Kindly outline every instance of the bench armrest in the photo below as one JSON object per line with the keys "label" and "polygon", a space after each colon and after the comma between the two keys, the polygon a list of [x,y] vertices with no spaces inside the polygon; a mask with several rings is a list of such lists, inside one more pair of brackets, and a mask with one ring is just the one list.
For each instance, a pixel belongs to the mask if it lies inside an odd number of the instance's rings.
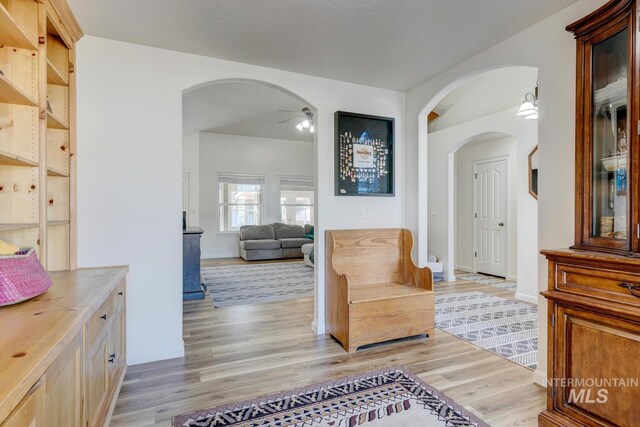
{"label": "bench armrest", "polygon": [[405,279],[406,283],[409,285],[421,288],[428,290],[433,290],[433,280],[432,271],[427,267],[420,268],[416,266],[412,260],[406,264]]}

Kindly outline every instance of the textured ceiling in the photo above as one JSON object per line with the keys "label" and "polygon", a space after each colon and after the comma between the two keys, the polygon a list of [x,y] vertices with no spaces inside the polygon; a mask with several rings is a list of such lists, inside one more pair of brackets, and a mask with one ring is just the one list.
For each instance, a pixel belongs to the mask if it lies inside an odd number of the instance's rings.
{"label": "textured ceiling", "polygon": [[68,0],[86,34],[118,40],[197,54],[396,90],[406,90],[440,73],[569,5],[575,0],[261,0]]}
{"label": "textured ceiling", "polygon": [[282,124],[278,122],[298,115],[295,113],[278,112],[279,109],[298,112],[307,105],[289,95],[272,88],[249,82],[222,82],[201,87],[188,92],[183,95],[183,131],[184,135],[196,132],[210,132],[288,140],[313,141],[313,136],[308,132],[299,132],[294,126],[300,121],[292,120]]}

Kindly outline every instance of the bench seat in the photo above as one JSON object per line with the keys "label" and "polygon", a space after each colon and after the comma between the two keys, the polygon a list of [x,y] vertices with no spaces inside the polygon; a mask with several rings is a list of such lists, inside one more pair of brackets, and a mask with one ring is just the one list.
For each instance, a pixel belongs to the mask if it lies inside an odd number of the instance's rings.
{"label": "bench seat", "polygon": [[366,230],[333,230],[325,233],[326,272],[326,320],[328,333],[338,340],[346,351],[353,352],[360,346],[422,334],[433,335],[435,326],[435,298],[431,271],[427,268],[418,268],[411,258],[413,239],[410,232],[404,229],[370,229]]}

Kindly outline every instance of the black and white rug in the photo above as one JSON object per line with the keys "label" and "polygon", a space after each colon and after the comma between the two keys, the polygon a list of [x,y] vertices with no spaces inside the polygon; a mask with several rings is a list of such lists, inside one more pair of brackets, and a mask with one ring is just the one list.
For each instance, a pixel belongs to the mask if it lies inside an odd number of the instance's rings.
{"label": "black and white rug", "polygon": [[436,327],[514,362],[531,369],[536,369],[538,358],[538,321],[537,306],[507,299],[480,292],[468,292],[440,296],[436,297],[435,307]]}
{"label": "black and white rug", "polygon": [[210,294],[215,307],[224,307],[272,302],[313,296],[314,286],[314,269],[306,265],[302,262],[283,262],[262,264],[202,267],[201,272]]}
{"label": "black and white rug", "polygon": [[443,394],[403,368],[397,367],[313,385],[296,390],[214,408],[176,417],[172,421],[172,427],[202,427],[225,426],[245,427],[270,426],[321,426],[344,427],[366,426],[377,427],[413,427],[417,426],[434,427],[461,427],[465,426],[484,427],[488,425]]}
{"label": "black and white rug", "polygon": [[474,282],[506,290],[513,292],[517,292],[517,282],[512,281],[508,280],[498,277],[487,275],[479,273],[461,273],[456,275],[456,280]]}

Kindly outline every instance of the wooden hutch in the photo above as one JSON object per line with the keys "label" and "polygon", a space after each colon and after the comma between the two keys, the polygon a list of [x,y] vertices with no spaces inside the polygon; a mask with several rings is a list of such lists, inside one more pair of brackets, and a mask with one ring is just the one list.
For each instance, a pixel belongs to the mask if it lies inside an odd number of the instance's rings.
{"label": "wooden hutch", "polygon": [[548,300],[548,381],[547,410],[540,414],[539,424],[545,426],[637,426],[640,421],[640,387],[640,364],[637,359],[640,354],[640,69],[639,15],[637,0],[613,0],[591,14],[567,27],[577,40],[576,111],[576,179],[575,244],[571,249],[542,251],[549,261],[548,290],[542,293]]}
{"label": "wooden hutch", "polygon": [[126,370],[125,285],[126,268],[76,270],[76,106],[75,45],[83,33],[65,0],[0,0],[0,239],[25,247],[35,248],[42,263],[50,272],[54,285],[46,293],[29,301],[0,309],[0,427],[89,427],[107,424]]}

